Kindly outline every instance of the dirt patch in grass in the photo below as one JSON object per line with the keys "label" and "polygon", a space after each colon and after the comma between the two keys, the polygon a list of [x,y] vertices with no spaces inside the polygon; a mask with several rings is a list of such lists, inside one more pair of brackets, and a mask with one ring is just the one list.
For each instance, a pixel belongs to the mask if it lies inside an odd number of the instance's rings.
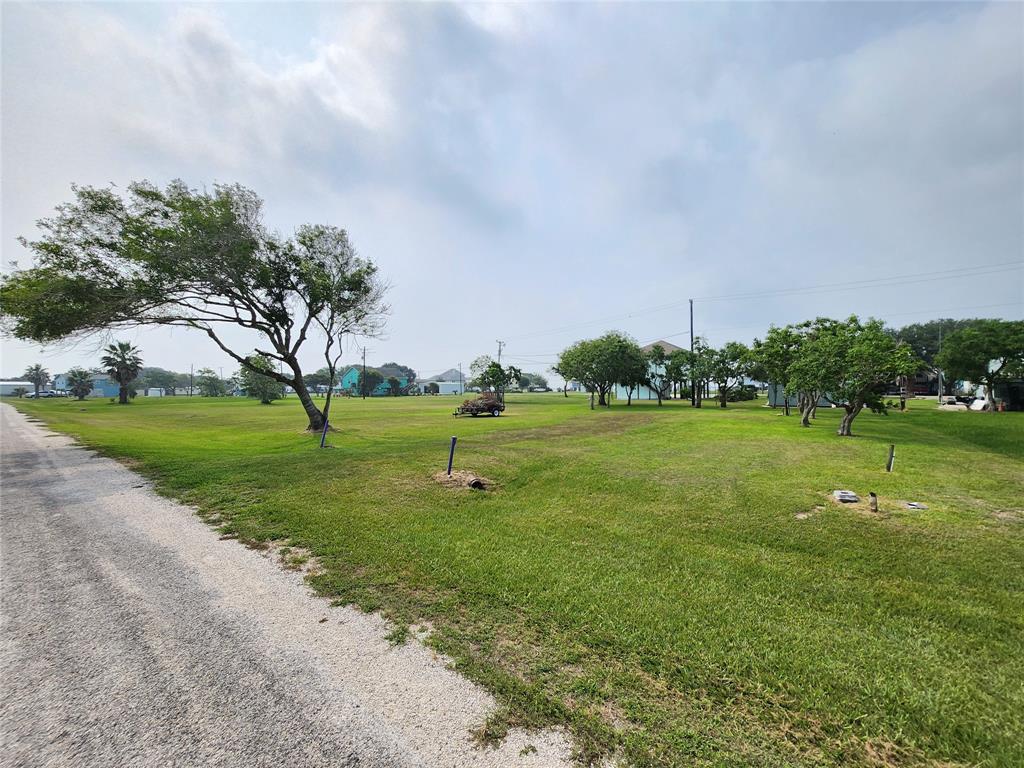
{"label": "dirt patch in grass", "polygon": [[433,479],[437,482],[449,488],[463,488],[486,491],[494,489],[496,485],[493,481],[468,470],[453,470],[450,476],[444,471],[438,472],[433,475]]}

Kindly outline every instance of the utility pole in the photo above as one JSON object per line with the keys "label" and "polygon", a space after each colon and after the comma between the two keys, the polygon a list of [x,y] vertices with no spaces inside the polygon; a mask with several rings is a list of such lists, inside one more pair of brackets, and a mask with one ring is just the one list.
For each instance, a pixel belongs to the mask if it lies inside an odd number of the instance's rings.
{"label": "utility pole", "polygon": [[459,366],[460,388],[460,395],[464,395],[465,392],[464,387],[464,382],[463,378],[462,365],[460,361]]}
{"label": "utility pole", "polygon": [[[938,398],[938,403],[942,405],[943,399],[942,374],[941,368],[937,366],[938,380],[938,388],[937,392]],[[937,354],[941,354],[942,332],[942,327],[940,321],[938,333],[938,349]]]}
{"label": "utility pole", "polygon": [[691,406],[696,407],[696,381],[693,374],[694,370],[694,362],[693,358],[694,348],[693,304],[693,300],[691,297],[689,300],[690,326],[690,348],[691,356],[690,360],[691,370]]}
{"label": "utility pole", "polygon": [[362,399],[366,399],[366,348],[365,345],[362,349],[362,373],[361,388]]}
{"label": "utility pole", "polygon": [[190,398],[193,394],[194,384],[194,364],[190,364],[190,378],[189,391],[188,395]]}
{"label": "utility pole", "polygon": [[[501,340],[497,341],[498,347],[498,355],[497,362],[500,369],[501,356],[503,347],[505,343]],[[497,393],[499,402],[504,402],[503,395],[503,386],[497,386]]]}

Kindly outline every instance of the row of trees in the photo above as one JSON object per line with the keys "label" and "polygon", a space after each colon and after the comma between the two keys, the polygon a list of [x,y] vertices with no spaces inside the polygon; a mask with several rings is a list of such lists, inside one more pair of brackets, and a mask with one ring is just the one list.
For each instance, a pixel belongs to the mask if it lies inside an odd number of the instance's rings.
{"label": "row of trees", "polygon": [[608,406],[610,394],[617,385],[627,390],[627,406],[640,387],[646,387],[657,396],[659,405],[675,392],[692,397],[695,406],[700,407],[710,391],[710,384],[716,384],[719,405],[724,408],[743,379],[749,373],[751,362],[749,349],[738,342],[731,342],[719,349],[711,347],[702,339],[696,338],[693,351],[680,349],[669,352],[659,344],[645,350],[629,337],[616,331],[596,339],[580,341],[563,351],[552,370],[565,379],[579,381],[586,390],[596,394],[598,405]]}
{"label": "row of trees", "polygon": [[562,353],[555,368],[564,377],[579,381],[587,390],[597,394],[599,405],[607,405],[609,393],[616,384],[627,390],[627,406],[635,389],[644,385],[657,395],[659,403],[675,389],[683,393],[688,385],[693,404],[699,408],[714,382],[720,407],[726,407],[732,393],[746,378],[783,385],[787,396],[797,393],[801,407],[801,423],[809,427],[814,407],[823,396],[845,410],[838,434],[850,436],[852,422],[865,407],[875,410],[885,410],[882,398],[887,384],[918,369],[920,363],[909,348],[886,331],[880,321],[871,320],[863,323],[854,316],[844,321],[821,319],[783,328],[772,328],[763,340],[755,340],[752,349],[733,341],[720,348],[711,347],[702,339],[694,339],[693,350],[676,350],[669,354],[658,344],[645,352],[633,340],[618,332],[576,343]]}
{"label": "row of trees", "polygon": [[[101,367],[97,370],[91,370],[81,367],[73,367],[66,372],[66,389],[79,400],[83,400],[91,393],[95,376],[99,373],[105,373],[111,380],[119,385],[119,401],[125,404],[134,393],[132,384],[138,377],[142,369],[142,360],[138,348],[127,342],[121,341],[108,345],[100,359]],[[38,397],[41,389],[51,382],[51,373],[39,363],[26,368],[23,377],[33,385],[35,397]]]}
{"label": "row of trees", "polygon": [[787,415],[789,398],[796,399],[802,426],[809,426],[821,399],[845,410],[838,433],[848,437],[855,417],[865,409],[885,413],[884,393],[897,381],[905,383],[923,368],[942,368],[949,379],[967,380],[982,385],[991,404],[996,386],[1024,377],[1024,321],[984,320],[934,321],[949,324],[942,339],[943,325],[917,324],[894,332],[878,320],[860,321],[855,315],[843,321],[823,318],[782,327],[771,327],[763,339],[755,339],[751,347],[732,341],[717,350],[698,337],[691,350],[675,350],[668,354],[659,344],[645,351],[626,335],[612,332],[596,339],[577,342],[562,352],[553,370],[567,380],[575,380],[597,395],[598,404],[607,406],[609,394],[617,384],[627,390],[627,406],[640,385],[648,387],[661,400],[675,391],[689,394],[698,408],[714,382],[722,408],[745,379],[772,383],[784,389]]}
{"label": "row of trees", "polygon": [[[113,382],[119,384],[119,403],[126,404],[135,396],[140,386],[161,386],[158,382],[167,380],[159,373],[162,369],[145,369],[139,349],[129,342],[120,341],[108,345],[104,350],[98,369],[88,369],[78,366],[70,369],[65,373],[67,391],[79,400],[84,400],[93,391],[96,374],[104,374]],[[238,386],[249,395],[267,404],[284,396],[284,389],[282,384],[269,375],[273,363],[263,355],[255,354],[248,357],[248,366],[236,373],[233,379],[224,380],[209,368],[200,369],[195,379],[201,395],[215,397],[227,395]],[[23,375],[34,387],[36,396],[51,380],[50,372],[39,363],[28,367]],[[169,391],[173,392],[175,381],[168,381]],[[168,371],[162,371],[170,376],[179,376]]]}

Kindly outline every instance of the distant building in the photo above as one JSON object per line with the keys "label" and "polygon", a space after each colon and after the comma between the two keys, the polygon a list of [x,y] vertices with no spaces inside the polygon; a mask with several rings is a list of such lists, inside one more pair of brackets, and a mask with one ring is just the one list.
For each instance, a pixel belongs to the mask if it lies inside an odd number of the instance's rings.
{"label": "distant building", "polygon": [[23,389],[27,392],[34,392],[34,386],[31,382],[19,381],[4,381],[0,383],[0,396],[7,396],[14,395],[16,390]]}
{"label": "distant building", "polygon": [[[109,376],[105,373],[99,372],[91,372],[93,388],[87,397],[118,397],[120,389],[118,384],[110,380]],[[66,373],[61,373],[54,377],[53,388],[59,391],[65,392],[69,390],[68,381],[68,377]]]}
{"label": "distant building", "polygon": [[465,389],[465,385],[463,377],[459,370],[452,368],[440,374],[428,378],[416,380],[416,384],[421,392],[426,392],[425,388],[427,384],[437,384],[438,388],[438,394],[443,395],[464,394]]}
{"label": "distant building", "polygon": [[[661,346],[667,355],[671,355],[673,352],[683,350],[679,346],[678,346],[662,340],[653,342],[642,347],[641,350],[646,354],[650,352],[655,346]],[[632,399],[642,399],[657,400],[658,396],[656,391],[644,385],[641,385],[633,392]],[[614,395],[615,399],[627,400],[628,396],[627,388],[616,383],[614,390]],[[664,367],[656,367],[652,365],[650,369],[652,373],[664,374]],[[664,399],[667,395],[663,393],[662,398]]]}
{"label": "distant building", "polygon": [[[769,382],[767,392],[768,406],[775,408],[781,408],[786,404],[786,400],[783,385]],[[817,406],[825,408],[831,407],[832,403],[825,396],[821,396],[818,401]],[[798,398],[795,393],[788,398],[788,403],[791,408],[798,407]]]}
{"label": "distant building", "polygon": [[[387,379],[392,376],[398,380],[402,389],[405,390],[411,383],[408,376],[393,370],[368,367],[367,371],[374,370],[382,374],[384,380],[371,392],[369,396],[387,396],[391,394],[391,389]],[[362,366],[351,365],[340,373],[338,383],[335,387],[335,392],[347,392],[358,393],[359,374],[362,370]]]}

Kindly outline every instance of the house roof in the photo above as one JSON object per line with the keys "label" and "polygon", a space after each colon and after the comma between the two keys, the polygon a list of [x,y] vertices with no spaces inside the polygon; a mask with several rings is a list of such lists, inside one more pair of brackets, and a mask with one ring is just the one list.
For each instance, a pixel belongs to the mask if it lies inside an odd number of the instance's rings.
{"label": "house roof", "polygon": [[461,374],[457,369],[453,368],[424,380],[428,382],[435,382],[448,381],[453,382],[460,381]]}
{"label": "house roof", "polygon": [[650,352],[654,346],[661,346],[665,352],[670,354],[673,352],[682,350],[683,348],[663,340],[654,341],[646,345],[641,348],[643,352]]}

